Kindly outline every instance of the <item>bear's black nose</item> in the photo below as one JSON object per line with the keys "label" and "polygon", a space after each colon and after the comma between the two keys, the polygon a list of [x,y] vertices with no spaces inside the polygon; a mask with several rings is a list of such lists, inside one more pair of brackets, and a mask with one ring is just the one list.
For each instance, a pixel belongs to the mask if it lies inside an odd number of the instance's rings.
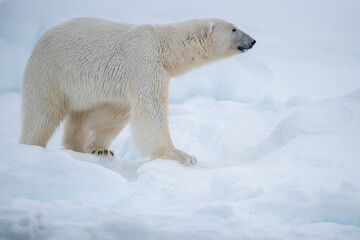
{"label": "bear's black nose", "polygon": [[253,40],[251,43],[252,47],[254,44],[255,46],[256,40]]}

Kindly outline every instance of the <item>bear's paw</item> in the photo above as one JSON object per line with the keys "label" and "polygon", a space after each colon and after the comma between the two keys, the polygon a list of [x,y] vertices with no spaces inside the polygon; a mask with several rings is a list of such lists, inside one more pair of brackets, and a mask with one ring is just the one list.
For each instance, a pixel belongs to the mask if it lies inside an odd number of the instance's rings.
{"label": "bear's paw", "polygon": [[168,151],[165,154],[162,158],[166,159],[170,159],[175,160],[182,164],[183,165],[187,166],[194,165],[198,162],[197,161],[196,157],[188,154],[182,151],[177,149],[172,149],[174,150]]}

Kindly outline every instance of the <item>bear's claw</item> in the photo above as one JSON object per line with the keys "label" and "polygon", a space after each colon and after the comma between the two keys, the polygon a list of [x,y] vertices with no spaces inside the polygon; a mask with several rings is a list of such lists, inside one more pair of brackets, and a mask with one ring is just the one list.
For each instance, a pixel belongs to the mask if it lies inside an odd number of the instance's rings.
{"label": "bear's claw", "polygon": [[113,157],[114,157],[114,154],[112,150],[111,150],[100,148],[101,149],[96,149],[92,151],[92,154],[100,156],[109,156],[109,155]]}

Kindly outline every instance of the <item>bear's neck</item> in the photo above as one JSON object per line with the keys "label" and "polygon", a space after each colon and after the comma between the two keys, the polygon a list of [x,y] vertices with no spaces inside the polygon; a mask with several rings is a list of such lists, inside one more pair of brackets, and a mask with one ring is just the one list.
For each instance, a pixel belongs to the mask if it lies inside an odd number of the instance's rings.
{"label": "bear's neck", "polygon": [[195,68],[211,62],[215,60],[211,55],[210,51],[210,46],[205,43],[202,39],[199,39],[199,33],[196,32],[196,29],[179,28],[178,26],[171,26],[168,25],[160,27],[160,45],[161,61],[160,61],[163,66],[164,70],[168,73],[169,77],[173,77],[181,75]]}

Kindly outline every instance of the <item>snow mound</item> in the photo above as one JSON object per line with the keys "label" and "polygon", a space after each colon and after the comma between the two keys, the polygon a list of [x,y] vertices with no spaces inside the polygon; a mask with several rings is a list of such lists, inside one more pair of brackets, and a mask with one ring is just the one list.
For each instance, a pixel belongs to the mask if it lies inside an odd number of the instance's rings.
{"label": "snow mound", "polygon": [[1,143],[0,148],[0,197],[6,197],[30,199],[45,202],[60,200],[67,200],[83,202],[87,204],[101,206],[110,208],[116,206],[125,202],[129,196],[127,182],[120,175],[94,164],[80,162],[73,159],[67,154],[63,152],[46,150],[40,147]]}
{"label": "snow mound", "polygon": [[312,135],[325,135],[333,133],[340,129],[345,127],[352,119],[352,112],[342,104],[343,99],[351,98],[346,96],[342,98],[330,99],[321,102],[300,107],[289,116],[280,122],[276,127],[268,138],[255,146],[238,153],[233,157],[241,160],[244,164],[255,160],[287,144],[292,140],[301,136]]}
{"label": "snow mound", "polygon": [[274,131],[270,137],[270,141],[276,142],[278,144],[284,145],[292,139],[296,137],[301,135],[316,134],[328,134],[334,131],[339,128],[343,127],[350,121],[351,117],[351,112],[340,104],[336,103],[331,103],[331,101],[326,101],[321,103],[301,108],[283,121]]}

